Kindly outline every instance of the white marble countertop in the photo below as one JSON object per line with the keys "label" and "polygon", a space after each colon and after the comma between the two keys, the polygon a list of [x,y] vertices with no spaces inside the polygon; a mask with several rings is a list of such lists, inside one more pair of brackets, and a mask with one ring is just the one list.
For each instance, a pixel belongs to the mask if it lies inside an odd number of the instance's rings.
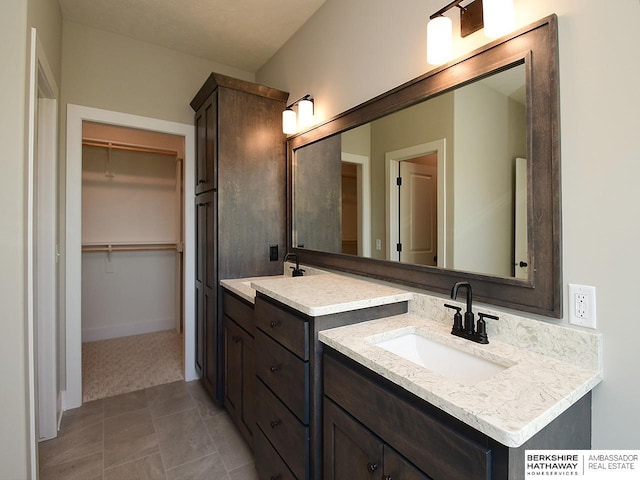
{"label": "white marble countertop", "polygon": [[266,279],[273,279],[284,278],[284,275],[277,275],[273,276],[269,276],[233,279],[229,279],[221,280],[220,283],[223,287],[236,294],[245,300],[253,304],[255,303],[255,297],[256,291],[251,286],[252,281],[256,281]]}
{"label": "white marble countertop", "polygon": [[319,316],[411,300],[414,295],[410,292],[400,289],[330,273],[317,274],[299,277],[288,277],[269,278],[251,281],[250,285],[257,291],[266,295],[309,316]]}
{"label": "white marble countertop", "polygon": [[[509,447],[519,447],[577,401],[602,380],[602,370],[588,369],[491,339],[489,345],[482,345],[450,335],[451,326],[412,314],[405,314],[322,331],[318,334],[321,341],[470,426]],[[374,345],[377,342],[413,331],[433,340],[508,367],[504,370],[474,385],[464,385],[427,369]]]}

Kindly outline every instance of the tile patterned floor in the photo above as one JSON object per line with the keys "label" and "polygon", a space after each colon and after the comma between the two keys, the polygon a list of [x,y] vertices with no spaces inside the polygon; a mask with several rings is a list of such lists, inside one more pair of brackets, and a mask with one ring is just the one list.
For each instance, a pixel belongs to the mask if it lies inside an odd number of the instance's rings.
{"label": "tile patterned floor", "polygon": [[160,332],[82,343],[82,380],[83,402],[105,398],[183,379],[183,336],[172,329]]}
{"label": "tile patterned floor", "polygon": [[40,480],[189,480],[257,480],[252,453],[224,410],[215,405],[199,382],[177,381],[86,403],[82,407],[65,412],[58,438],[39,443]]}

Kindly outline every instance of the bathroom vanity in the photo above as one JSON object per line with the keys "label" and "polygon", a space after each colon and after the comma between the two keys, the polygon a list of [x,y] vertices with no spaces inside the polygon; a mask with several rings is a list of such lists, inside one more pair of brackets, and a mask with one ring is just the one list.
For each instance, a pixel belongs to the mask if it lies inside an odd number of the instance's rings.
{"label": "bathroom vanity", "polygon": [[[255,389],[255,423],[253,427],[253,445],[260,478],[335,479],[350,478],[502,479],[523,477],[525,449],[589,449],[591,434],[591,389],[602,380],[600,335],[502,314],[500,321],[489,325],[489,345],[480,345],[451,335],[450,313],[443,306],[446,300],[345,276],[328,273],[298,278],[280,277],[222,282],[225,289],[234,291],[234,284],[248,290],[255,289],[254,321]],[[424,367],[384,348],[386,342],[409,334],[423,337],[447,350],[469,355],[469,360],[453,360],[460,369],[472,368],[471,362],[495,364],[496,369],[468,377]]]}

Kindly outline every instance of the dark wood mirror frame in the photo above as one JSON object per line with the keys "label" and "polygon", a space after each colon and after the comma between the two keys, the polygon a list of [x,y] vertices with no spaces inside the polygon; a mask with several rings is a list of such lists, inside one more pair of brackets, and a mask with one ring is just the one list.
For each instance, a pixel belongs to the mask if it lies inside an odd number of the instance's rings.
{"label": "dark wood mirror frame", "polygon": [[[312,129],[290,137],[287,142],[288,166],[288,222],[287,243],[288,251],[297,253],[301,263],[334,270],[347,272],[436,292],[448,294],[456,281],[468,281],[472,283],[475,298],[482,302],[558,318],[562,316],[561,203],[559,109],[558,41],[556,15],[552,15],[495,41],[445,65],[347,111]],[[361,125],[506,68],[524,63],[526,72],[527,156],[531,160],[529,175],[531,186],[528,191],[528,233],[530,273],[528,279],[505,278],[433,267],[414,265],[292,247],[293,212],[293,195],[292,160],[296,149]]]}

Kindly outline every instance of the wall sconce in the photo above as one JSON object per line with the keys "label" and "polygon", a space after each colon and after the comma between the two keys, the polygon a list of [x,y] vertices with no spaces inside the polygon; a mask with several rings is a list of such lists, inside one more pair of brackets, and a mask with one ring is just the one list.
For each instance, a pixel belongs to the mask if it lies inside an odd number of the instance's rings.
{"label": "wall sconce", "polygon": [[457,6],[460,10],[460,31],[463,38],[485,27],[485,34],[490,37],[497,37],[505,34],[513,29],[513,0],[473,0],[465,6],[460,5],[465,0],[454,0],[431,16],[427,26],[427,60],[429,64],[436,65],[444,64],[452,59],[453,44],[452,23],[450,19],[442,14]]}
{"label": "wall sconce", "polygon": [[[313,118],[314,108],[313,99],[309,93],[287,106],[283,113],[282,119],[283,125],[283,133],[288,134],[294,134],[299,130],[301,130],[313,124]],[[292,108],[297,105],[298,109],[298,115]]]}

